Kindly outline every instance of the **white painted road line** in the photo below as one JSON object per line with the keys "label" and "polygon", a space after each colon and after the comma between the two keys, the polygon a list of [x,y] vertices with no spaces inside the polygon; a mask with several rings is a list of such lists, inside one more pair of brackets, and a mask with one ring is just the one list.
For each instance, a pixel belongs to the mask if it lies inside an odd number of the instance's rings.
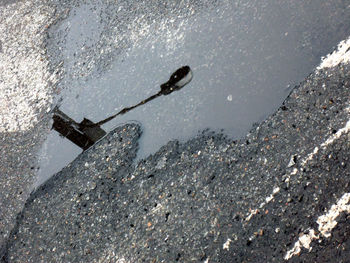
{"label": "white painted road line", "polygon": [[322,58],[322,62],[321,63],[317,68],[319,70],[326,68],[329,68],[334,67],[342,63],[349,63],[350,61],[350,36],[348,39],[341,41],[338,45],[337,50],[327,55],[326,57]]}
{"label": "white painted road line", "polygon": [[[318,146],[315,147],[313,151],[306,156],[301,162],[301,168],[294,168],[292,172],[289,173],[286,177],[285,182],[289,182],[291,176],[297,174],[300,170],[301,169],[306,166],[308,162],[312,160],[317,153],[318,153],[320,149],[325,149],[328,145],[332,144],[335,140],[339,139],[343,134],[345,134],[349,133],[350,129],[350,120],[347,122],[344,127],[340,129],[334,134],[330,136],[322,143]],[[345,110],[349,113],[349,107]]]}
{"label": "white painted road line", "polygon": [[[272,201],[277,193],[279,193],[280,189],[279,187],[275,187],[270,195],[271,196],[269,196],[265,198],[265,202],[263,202],[259,205],[259,209],[261,209],[267,204]],[[250,210],[250,214],[246,217],[245,221],[249,221],[253,216],[259,212],[259,210],[257,209],[252,209],[254,210]]]}
{"label": "white painted road line", "polygon": [[[304,167],[307,163],[313,159],[315,155],[319,152],[319,149],[323,149],[334,142],[334,141],[338,139],[344,134],[348,133],[350,130],[350,120],[349,120],[344,127],[340,129],[334,134],[327,138],[324,142],[320,144],[320,147],[316,146],[313,151],[306,156],[301,162],[301,166]],[[279,187],[275,187],[271,195],[267,197],[266,198],[265,202],[263,202],[259,205],[259,209],[263,208],[267,203],[269,203],[280,190],[280,188]],[[296,168],[286,176],[285,182],[289,182],[291,176],[297,174],[300,170]],[[258,209],[250,209],[250,214],[246,217],[245,221],[249,221],[254,215],[258,213]],[[349,112],[349,108],[347,108],[346,111]]]}
{"label": "white painted road line", "polygon": [[327,238],[331,236],[331,232],[337,224],[336,218],[343,212],[350,213],[350,205],[348,204],[350,200],[350,193],[345,193],[337,202],[336,204],[332,205],[331,209],[324,215],[318,217],[317,222],[320,235],[315,235],[315,230],[310,228],[308,234],[304,234],[299,237],[298,241],[294,244],[293,248],[288,251],[283,259],[288,260],[294,256],[300,253],[302,248],[308,249],[310,252],[313,248],[309,246],[312,240],[319,239],[321,235]]}
{"label": "white painted road line", "polygon": [[310,244],[313,239],[317,238],[316,234],[315,236],[315,231],[312,229],[310,229],[308,234],[305,234],[299,237],[299,239],[294,245],[292,249],[287,252],[284,258],[286,260],[288,260],[295,255],[299,254],[301,251],[302,246],[310,251],[311,251],[312,247],[310,247]]}
{"label": "white painted road line", "polygon": [[350,213],[350,205],[348,205],[348,204],[350,200],[350,193],[345,193],[334,206],[333,204],[331,208],[326,215],[320,216],[317,220],[317,224],[319,225],[318,230],[323,236],[327,237],[327,238],[331,236],[331,232],[332,230],[337,224],[336,218],[341,214],[339,213],[345,212]]}
{"label": "white painted road line", "polygon": [[[338,201],[336,205],[333,205],[329,213],[318,218],[317,222],[319,225],[319,231],[323,236],[328,237],[330,236],[330,231],[335,227],[337,223],[335,220],[341,212],[346,211],[350,214],[350,205],[347,205],[350,198],[350,194],[344,194],[342,198]],[[341,63],[350,63],[350,36],[347,40],[341,41],[338,45],[337,50],[323,58],[321,64],[317,69],[320,70],[326,68],[337,66]],[[285,182],[289,182],[291,176],[297,174],[307,163],[313,159],[320,149],[324,149],[338,139],[344,134],[347,134],[350,130],[350,120],[340,129],[334,134],[330,136],[322,143],[314,148],[312,152],[307,155],[301,162],[301,168],[294,168],[292,172],[286,177]],[[298,241],[294,244],[293,248],[286,253],[285,260],[287,260],[300,253],[302,247],[311,250],[310,244],[313,239],[318,239],[320,236],[315,235],[315,231],[311,228],[308,233],[299,237]],[[270,196],[266,198],[266,202],[261,203],[259,207],[260,209],[273,199],[274,195],[278,193],[280,189],[277,187]],[[246,217],[245,221],[249,221],[254,215],[258,213],[258,209],[250,209],[250,214]],[[288,165],[289,168],[294,165],[293,156],[293,154]],[[345,110],[350,114],[350,106]]]}
{"label": "white painted road line", "polygon": [[[320,216],[317,220],[319,227],[318,229],[321,234],[326,237],[330,237],[330,233],[333,228],[337,225],[336,219],[342,211],[346,211],[350,214],[350,206],[347,205],[350,199],[350,194],[346,192],[339,200],[336,204],[332,206],[330,210],[326,215]],[[315,236],[315,232],[312,228],[308,234],[303,234],[295,244],[293,248],[287,252],[284,258],[288,260],[295,255],[299,254],[301,250],[301,246],[311,251],[311,247],[309,245],[313,239],[319,239],[319,236]],[[319,149],[325,148],[336,140],[340,138],[343,134],[347,134],[350,130],[350,119],[344,127],[340,129],[334,134],[327,138],[324,142],[320,144],[320,147],[315,147],[312,153],[308,154],[306,158],[302,162],[303,167],[318,153]],[[295,175],[299,170],[295,168],[290,174],[287,180],[289,180],[291,175]],[[347,108],[347,112],[349,112],[349,108]]]}
{"label": "white painted road line", "polygon": [[[348,133],[350,130],[350,120],[349,120],[344,127],[340,129],[334,134],[327,138],[327,140],[323,142],[320,146],[321,147],[315,147],[312,153],[309,154],[302,162],[302,166],[305,166],[309,161],[313,159],[313,157],[317,154],[320,149],[323,149],[327,147],[328,145],[333,143],[333,142],[341,137],[341,135]],[[348,108],[346,111],[349,112]]]}

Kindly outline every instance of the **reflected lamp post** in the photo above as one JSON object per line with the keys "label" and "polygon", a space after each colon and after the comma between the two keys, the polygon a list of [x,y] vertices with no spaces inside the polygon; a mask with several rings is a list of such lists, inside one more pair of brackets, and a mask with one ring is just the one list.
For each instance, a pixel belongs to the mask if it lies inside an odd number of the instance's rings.
{"label": "reflected lamp post", "polygon": [[85,151],[105,135],[107,134],[100,126],[110,121],[119,115],[125,114],[133,109],[145,104],[158,97],[164,95],[168,95],[175,91],[179,90],[192,80],[193,74],[189,66],[183,66],[173,73],[170,78],[166,83],[161,84],[159,92],[133,106],[124,108],[117,113],[107,118],[96,123],[93,122],[88,119],[84,118],[82,122],[78,123],[64,113],[56,106],[53,111],[53,124],[52,128],[57,131],[60,135],[65,137]]}

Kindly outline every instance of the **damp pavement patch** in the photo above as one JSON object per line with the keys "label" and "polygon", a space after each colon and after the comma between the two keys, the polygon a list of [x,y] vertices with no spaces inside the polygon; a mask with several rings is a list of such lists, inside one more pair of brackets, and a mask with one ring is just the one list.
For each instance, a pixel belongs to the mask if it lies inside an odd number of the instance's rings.
{"label": "damp pavement patch", "polygon": [[[85,118],[97,122],[158,92],[160,84],[166,81],[170,73],[186,64],[192,68],[194,76],[190,84],[178,93],[152,101],[102,126],[107,133],[121,123],[136,119],[143,124],[143,135],[139,142],[140,147],[137,158],[141,159],[156,151],[170,140],[177,139],[184,141],[197,135],[199,131],[208,128],[218,131],[223,128],[225,133],[237,139],[245,135],[255,122],[261,122],[278,108],[294,86],[298,84],[319,64],[321,56],[327,54],[342,40],[350,35],[350,27],[346,26],[350,15],[343,0],[323,1],[319,0],[297,3],[290,1],[270,1],[250,0],[243,4],[239,1],[177,0],[167,3],[143,0],[135,1],[126,0],[114,1],[57,1],[57,13],[63,13],[62,20],[49,29],[47,51],[53,66],[62,64],[63,76],[58,86],[62,100],[58,106],[62,112],[78,122]],[[54,130],[49,136],[40,155],[40,169],[38,175],[38,184],[59,171],[79,154],[79,148],[63,141]]]}
{"label": "damp pavement patch", "polygon": [[50,71],[45,49],[45,34],[49,26],[56,20],[55,11],[46,1],[28,1],[6,0],[0,2],[0,128],[0,246],[4,245],[14,224],[16,216],[22,209],[24,204],[30,193],[38,168],[38,161],[37,154],[49,131],[49,119],[48,112],[53,101],[52,94],[58,79],[60,68]]}
{"label": "damp pavement patch", "polygon": [[332,68],[321,68],[315,71],[293,90],[281,107],[271,116],[238,141],[229,140],[223,135],[208,131],[185,143],[170,142],[153,155],[134,165],[133,159],[136,155],[138,138],[141,134],[139,124],[128,124],[117,128],[43,185],[31,195],[18,219],[7,246],[3,248],[5,262],[282,262],[347,262],[349,248],[349,228],[348,219],[350,139],[349,106],[350,64],[341,64]]}

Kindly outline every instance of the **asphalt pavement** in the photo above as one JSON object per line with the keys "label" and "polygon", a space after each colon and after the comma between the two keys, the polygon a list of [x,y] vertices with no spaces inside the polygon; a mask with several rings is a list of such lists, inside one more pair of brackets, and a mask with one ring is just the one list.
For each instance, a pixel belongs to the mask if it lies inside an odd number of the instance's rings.
{"label": "asphalt pavement", "polygon": [[294,89],[278,111],[256,127],[245,137],[237,141],[229,140],[223,135],[208,131],[186,143],[170,142],[153,155],[136,164],[134,162],[141,130],[139,124],[131,123],[117,128],[43,185],[31,195],[18,219],[5,250],[4,262],[285,262],[349,262],[349,229],[348,218],[350,196],[349,189],[349,110],[350,64],[339,64],[335,67],[317,69],[298,86]]}
{"label": "asphalt pavement", "polygon": [[50,127],[49,121],[51,117],[48,113],[52,105],[55,85],[57,81],[58,71],[49,72],[48,60],[45,54],[45,33],[49,25],[56,19],[54,9],[50,7],[46,1],[0,1],[0,8],[0,119],[0,227],[0,245],[4,245],[14,224],[16,216],[21,210],[30,192],[38,170],[38,159],[37,154],[46,137]]}

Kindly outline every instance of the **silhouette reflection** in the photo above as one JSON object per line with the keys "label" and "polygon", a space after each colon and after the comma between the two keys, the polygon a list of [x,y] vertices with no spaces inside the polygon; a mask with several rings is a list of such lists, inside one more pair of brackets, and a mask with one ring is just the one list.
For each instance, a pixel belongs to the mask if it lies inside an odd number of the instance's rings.
{"label": "silhouette reflection", "polygon": [[110,121],[119,115],[121,115],[150,101],[162,95],[168,95],[175,91],[180,89],[190,82],[193,76],[192,72],[189,66],[183,66],[173,73],[168,81],[160,86],[161,90],[148,98],[133,106],[124,108],[117,113],[107,118],[96,123],[84,118],[82,122],[78,123],[72,119],[56,107],[53,109],[53,120],[54,122],[52,128],[78,146],[84,150],[84,151],[90,147],[96,142],[103,137],[107,133],[100,126]]}
{"label": "silhouette reflection", "polygon": [[94,123],[86,118],[80,123],[76,122],[56,107],[53,112],[54,112],[53,119],[53,124],[52,128],[75,144],[76,145],[84,150],[88,149],[91,146],[106,134],[104,130],[98,126],[87,127],[86,125],[90,125]]}

